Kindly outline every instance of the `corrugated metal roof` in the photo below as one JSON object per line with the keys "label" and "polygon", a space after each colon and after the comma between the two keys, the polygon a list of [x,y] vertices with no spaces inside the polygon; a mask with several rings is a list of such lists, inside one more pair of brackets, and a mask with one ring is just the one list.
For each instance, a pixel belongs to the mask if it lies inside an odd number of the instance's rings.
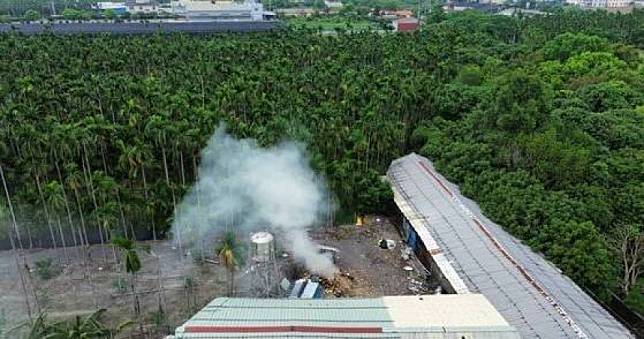
{"label": "corrugated metal roof", "polygon": [[309,324],[342,325],[350,324],[364,326],[387,326],[393,322],[389,316],[386,307],[381,299],[344,299],[322,300],[300,299],[259,299],[237,298],[217,298],[210,303],[189,320],[186,325],[202,324],[215,325],[237,325],[241,324],[248,326],[263,324],[293,324],[305,325]]}
{"label": "corrugated metal roof", "polygon": [[444,274],[457,287],[464,283],[470,292],[482,293],[512,325],[519,329],[523,337],[536,338],[625,338],[632,337],[629,331],[567,277],[560,273],[557,268],[481,214],[477,205],[461,195],[457,187],[438,174],[429,160],[412,153],[393,162],[388,170],[388,178],[392,183],[397,203],[423,241],[422,234],[427,232],[437,247],[434,251],[441,253],[458,277],[454,277],[452,273]]}
{"label": "corrugated metal roof", "polygon": [[313,338],[447,338],[460,337],[465,333],[471,338],[519,339],[518,332],[503,319],[485,297],[473,294],[458,295],[397,296],[368,299],[261,299],[239,298],[217,298],[175,331],[176,338],[237,338],[242,337]]}

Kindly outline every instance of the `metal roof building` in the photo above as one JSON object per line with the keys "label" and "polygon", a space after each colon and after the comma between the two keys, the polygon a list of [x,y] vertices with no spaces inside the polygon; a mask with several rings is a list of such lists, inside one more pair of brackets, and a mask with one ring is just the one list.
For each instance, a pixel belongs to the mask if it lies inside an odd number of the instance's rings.
{"label": "metal roof building", "polygon": [[436,266],[455,293],[482,293],[509,323],[518,329],[522,337],[529,338],[629,338],[633,335],[602,307],[552,264],[491,221],[483,216],[476,204],[462,196],[457,188],[438,173],[428,159],[413,153],[392,162],[387,174],[393,189],[395,202],[430,254]]}
{"label": "metal roof building", "polygon": [[432,338],[436,339],[461,338],[475,339],[482,338],[519,339],[519,334],[494,308],[485,297],[479,294],[458,295],[397,296],[367,299],[317,299],[313,300],[293,299],[271,299],[217,298],[175,331],[175,338],[339,338],[398,338],[413,339]]}

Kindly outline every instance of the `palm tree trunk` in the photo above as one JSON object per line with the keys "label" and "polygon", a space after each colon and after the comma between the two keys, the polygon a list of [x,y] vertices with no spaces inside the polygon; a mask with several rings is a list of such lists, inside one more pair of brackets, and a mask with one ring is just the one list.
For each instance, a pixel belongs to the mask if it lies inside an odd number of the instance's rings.
{"label": "palm tree trunk", "polygon": [[165,294],[162,282],[162,273],[161,268],[162,266],[160,257],[157,257],[158,266],[157,271],[158,296],[158,300],[159,308],[160,310],[164,310],[166,309],[165,304]]}
{"label": "palm tree trunk", "polygon": [[140,304],[136,290],[135,286],[136,274],[132,272],[131,277],[131,288],[133,296],[134,309],[136,318],[139,319],[141,311],[140,310]]}
{"label": "palm tree trunk", "polygon": [[[177,210],[177,201],[174,189],[171,185],[169,178],[169,174],[167,164],[166,158],[166,154],[164,146],[161,146],[162,154],[163,161],[164,165],[165,178],[167,186],[169,187],[171,192],[173,204],[173,209]],[[180,256],[180,258],[183,258],[183,254],[181,240],[181,227],[177,228],[178,245]]]}
{"label": "palm tree trunk", "polygon": [[89,247],[89,243],[84,216],[84,213],[83,213],[79,195],[77,189],[74,189],[74,193],[78,211],[81,223],[81,236],[84,236],[84,240],[86,247]]}
{"label": "palm tree trunk", "polygon": [[32,249],[33,247],[33,238],[30,229],[30,227],[26,227],[27,235],[28,235],[29,245],[29,249]]}
{"label": "palm tree trunk", "polygon": [[[142,163],[141,168],[142,178],[144,189],[144,196],[146,200],[147,201],[148,201],[148,197],[147,182],[146,178],[144,165]],[[153,240],[156,241],[157,239],[156,228],[154,220],[151,217],[151,223],[153,235]]]}
{"label": "palm tree trunk", "polygon": [[[25,221],[24,228],[26,231],[29,242],[29,249],[33,248],[34,246],[33,242],[33,238],[29,225],[30,223]],[[23,207],[19,206],[15,206],[15,209],[16,215],[24,215],[24,212],[21,210],[25,208]]]}
{"label": "palm tree trunk", "polygon": [[[117,192],[116,196],[119,209],[119,212],[122,226],[124,234],[125,239],[129,239],[128,234],[127,225],[123,209],[123,207],[120,196],[120,190],[117,190]],[[132,240],[136,240],[135,237],[134,233],[132,231]]]}
{"label": "palm tree trunk", "polygon": [[[93,181],[91,172],[91,168],[89,162],[86,147],[84,143],[82,144],[83,150],[83,167],[87,172],[88,177],[87,178],[91,195],[93,204],[96,212],[99,210],[98,206],[95,192],[93,186]],[[103,236],[102,229],[102,224],[100,219],[98,215],[96,216],[97,222],[97,229],[99,234],[99,238],[102,246],[102,252],[105,264],[107,265],[108,261],[107,254],[105,248],[105,240]]]}
{"label": "palm tree trunk", "polygon": [[[64,198],[65,209],[67,214],[68,221],[70,228],[70,232],[72,233],[72,237],[74,245],[78,252],[77,251],[79,258],[81,255],[79,246],[78,248],[78,243],[76,237],[76,228],[73,221],[70,207],[64,183],[60,169],[56,159],[55,165],[57,172],[62,191]],[[82,237],[80,240],[82,246]]]}
{"label": "palm tree trunk", "polygon": [[70,262],[66,244],[65,237],[62,228],[62,224],[59,216],[57,216],[57,222],[59,233],[61,240],[66,262],[68,265]]}
{"label": "palm tree trunk", "polygon": [[181,151],[179,151],[180,163],[181,179],[183,187],[184,186],[186,185],[185,172],[184,161],[183,152]]}
{"label": "palm tree trunk", "polygon": [[56,241],[52,225],[51,226],[51,221],[46,202],[45,201],[44,196],[40,182],[39,176],[37,174],[36,177],[36,181],[37,187],[45,215],[46,220],[50,233],[51,238],[52,240],[53,248],[56,249],[57,247]]}
{"label": "palm tree trunk", "polygon": [[[21,285],[25,299],[25,303],[30,323],[33,321],[32,316],[31,307],[29,299],[29,294],[25,282],[24,273],[22,269],[18,252],[13,237],[13,232],[9,232],[9,236],[10,242],[14,256],[15,261],[17,270],[20,277]],[[9,208],[10,213],[12,220],[14,231],[18,231],[17,222],[10,196],[5,178],[3,169],[0,163],[0,176]],[[26,262],[23,256],[22,260],[26,268]]]}
{"label": "palm tree trunk", "polygon": [[235,271],[233,267],[230,271],[230,291],[229,296],[232,297],[234,296],[234,271]]}

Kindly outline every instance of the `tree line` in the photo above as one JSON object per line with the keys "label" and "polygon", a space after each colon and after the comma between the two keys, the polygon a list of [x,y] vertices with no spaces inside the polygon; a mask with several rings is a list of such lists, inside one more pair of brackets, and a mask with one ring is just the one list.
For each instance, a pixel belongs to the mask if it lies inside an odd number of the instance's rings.
{"label": "tree line", "polygon": [[[255,138],[264,146],[286,139],[298,140],[307,145],[313,167],[324,174],[342,212],[377,213],[390,203],[390,191],[380,178],[392,160],[414,150],[429,156],[449,178],[461,184],[464,192],[479,201],[487,214],[552,260],[581,285],[599,292],[621,289],[626,295],[639,277],[642,252],[632,251],[642,240],[643,193],[642,162],[643,77],[641,52],[643,11],[637,10],[630,14],[611,14],[599,11],[565,11],[534,18],[490,16],[471,11],[449,14],[433,11],[422,31],[411,34],[382,34],[369,31],[323,35],[305,29],[247,34],[116,36],[23,36],[11,34],[0,35],[0,162],[8,192],[2,200],[0,240],[15,240],[18,247],[85,245],[117,238],[166,238],[174,209],[198,174],[200,151],[217,125],[225,121],[234,135]],[[17,228],[9,219],[8,200],[12,201]]]}

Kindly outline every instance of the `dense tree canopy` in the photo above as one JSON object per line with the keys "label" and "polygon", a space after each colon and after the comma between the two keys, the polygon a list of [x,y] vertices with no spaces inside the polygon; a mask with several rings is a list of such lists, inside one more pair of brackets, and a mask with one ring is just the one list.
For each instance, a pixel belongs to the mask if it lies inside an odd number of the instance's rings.
{"label": "dense tree canopy", "polygon": [[[644,223],[644,79],[642,57],[642,10],[627,15],[573,11],[532,18],[489,16],[472,12],[444,15],[415,34],[388,34],[360,32],[325,35],[304,31],[193,36],[175,35],[134,36],[0,36],[0,157],[15,205],[25,247],[43,240],[61,244],[61,233],[69,231],[68,244],[85,243],[118,235],[149,234],[160,238],[167,232],[172,210],[198,174],[199,153],[216,126],[225,121],[235,135],[255,138],[265,146],[287,139],[299,140],[308,146],[313,166],[324,174],[341,207],[348,212],[378,212],[391,198],[380,177],[391,161],[409,151],[418,151],[435,161],[439,169],[481,204],[488,215],[547,256],[581,285],[601,292],[624,283],[620,255],[607,239],[620,227],[636,228],[641,234]],[[11,228],[5,227],[1,236],[6,238]]]}

